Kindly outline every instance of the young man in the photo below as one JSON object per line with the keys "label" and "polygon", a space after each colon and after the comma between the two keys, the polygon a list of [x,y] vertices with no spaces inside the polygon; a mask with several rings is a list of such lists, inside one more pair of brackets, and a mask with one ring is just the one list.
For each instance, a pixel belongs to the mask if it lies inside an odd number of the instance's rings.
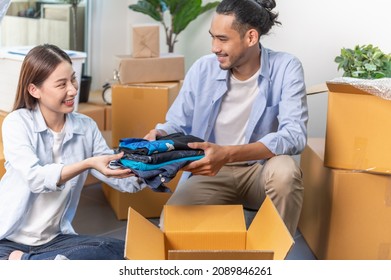
{"label": "young man", "polygon": [[168,112],[166,118],[166,123],[157,125],[145,138],[153,141],[157,136],[180,132],[197,136],[207,142],[188,144],[191,148],[204,150],[205,157],[186,166],[180,182],[167,204],[242,204],[247,208],[257,210],[267,195],[271,198],[292,235],[294,235],[300,214],[303,197],[302,175],[299,167],[292,155],[300,154],[306,144],[308,114],[303,70],[300,61],[290,54],[270,50],[261,45],[259,41],[261,36],[267,34],[273,25],[278,24],[277,18],[278,14],[271,11],[275,6],[275,0],[223,0],[216,9],[209,31],[212,39],[212,54],[201,58],[189,69],[180,93]]}

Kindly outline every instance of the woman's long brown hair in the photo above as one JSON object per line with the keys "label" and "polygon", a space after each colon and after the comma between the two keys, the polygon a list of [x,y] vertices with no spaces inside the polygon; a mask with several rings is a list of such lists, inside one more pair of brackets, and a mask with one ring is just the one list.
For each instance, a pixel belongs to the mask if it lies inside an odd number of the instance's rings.
{"label": "woman's long brown hair", "polygon": [[33,84],[39,88],[62,61],[67,61],[72,65],[72,61],[66,52],[54,45],[48,44],[42,44],[44,45],[39,45],[31,49],[27,54],[23,61],[21,68],[13,110],[16,110],[22,108],[33,109],[37,103],[37,99],[32,96],[28,90],[28,85]]}

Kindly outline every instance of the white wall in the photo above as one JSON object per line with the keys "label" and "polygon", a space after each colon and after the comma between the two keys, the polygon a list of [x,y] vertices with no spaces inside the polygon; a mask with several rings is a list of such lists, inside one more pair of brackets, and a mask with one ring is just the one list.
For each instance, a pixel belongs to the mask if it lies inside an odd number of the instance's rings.
{"label": "white wall", "polygon": [[[357,44],[365,44],[372,43],[387,53],[391,52],[391,38],[390,34],[391,20],[389,13],[391,9],[391,1],[385,0],[373,0],[369,1],[358,0],[277,0],[277,6],[275,10],[279,12],[279,19],[283,24],[273,28],[271,34],[261,38],[261,42],[267,47],[277,50],[287,51],[295,55],[302,61],[305,72],[306,83],[308,87],[318,84],[342,75],[342,72],[337,72],[337,64],[333,61],[343,47],[353,47]],[[93,80],[93,88],[98,89],[106,81],[112,77],[112,72],[115,67],[114,58],[115,54],[131,54],[131,25],[142,23],[155,23],[152,19],[142,14],[131,11],[127,5],[137,3],[137,0],[118,0],[114,1],[100,0],[93,0],[92,26],[91,65]],[[199,57],[210,52],[210,37],[208,31],[212,13],[211,11],[194,20],[184,32],[179,35],[179,41],[176,45],[176,53],[185,55],[186,70]],[[309,125],[309,137],[323,137],[325,132],[327,103],[327,92],[316,95],[308,96],[310,120]],[[167,51],[164,39],[163,30],[161,28],[161,52]]]}

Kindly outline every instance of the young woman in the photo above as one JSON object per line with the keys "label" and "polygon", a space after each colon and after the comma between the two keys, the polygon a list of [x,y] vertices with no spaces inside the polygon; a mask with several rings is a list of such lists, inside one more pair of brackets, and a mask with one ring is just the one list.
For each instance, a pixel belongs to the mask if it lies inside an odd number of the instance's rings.
{"label": "young woman", "polygon": [[72,227],[72,223],[84,183],[89,171],[96,177],[122,192],[135,192],[145,187],[145,182],[141,181],[128,169],[109,169],[108,165],[110,161],[119,159],[123,154],[116,154],[108,147],[95,122],[87,116],[73,112],[78,86],[70,57],[61,49],[53,45],[46,44],[32,48],[23,61],[13,110],[4,120],[2,128],[6,172],[0,182],[0,259],[124,259],[124,241],[111,238],[77,235]]}

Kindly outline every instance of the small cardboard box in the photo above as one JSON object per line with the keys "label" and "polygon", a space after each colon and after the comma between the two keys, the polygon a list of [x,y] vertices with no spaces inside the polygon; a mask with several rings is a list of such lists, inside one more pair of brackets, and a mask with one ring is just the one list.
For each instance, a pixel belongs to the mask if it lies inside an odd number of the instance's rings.
{"label": "small cardboard box", "polygon": [[137,58],[145,58],[158,57],[160,54],[160,26],[155,24],[151,24],[147,25],[134,25],[132,28],[132,38],[133,46],[132,57]]}
{"label": "small cardboard box", "polygon": [[112,147],[118,147],[120,138],[126,138],[130,137],[137,138],[142,138],[160,122],[164,122],[167,111],[175,99],[180,89],[180,82],[155,83],[150,83],[130,85],[122,85],[118,84],[112,85],[112,130],[113,134],[112,143]]}
{"label": "small cardboard box", "polygon": [[107,105],[104,101],[102,95],[102,90],[96,90],[90,92],[88,104],[95,105],[103,107],[105,111],[104,131],[111,131],[111,122],[112,124],[111,116],[112,112],[111,111],[111,105]]}
{"label": "small cardboard box", "polygon": [[177,259],[278,259],[285,259],[293,245],[294,241],[278,213],[271,200],[267,197],[247,230],[245,225],[243,207],[239,205],[164,205],[164,231],[158,228],[130,207],[129,212],[125,245],[125,258],[131,260],[154,260]]}
{"label": "small cardboard box", "polygon": [[183,80],[185,72],[184,61],[184,55],[168,53],[166,54],[162,54],[158,57],[150,58],[137,58],[127,55],[116,55],[116,62],[119,75],[120,83],[123,84],[137,83],[158,82],[176,81]]}
{"label": "small cardboard box", "polygon": [[325,165],[332,168],[346,169],[378,173],[391,174],[391,157],[385,155],[391,155],[391,146],[388,141],[391,137],[391,120],[390,116],[391,108],[391,101],[370,94],[351,85],[338,83],[326,82],[329,90],[326,133]]}
{"label": "small cardboard box", "polygon": [[[131,207],[144,217],[147,218],[159,218],[162,212],[163,207],[172,194],[170,193],[155,192],[147,187],[138,192],[134,193],[127,193],[121,192],[112,188],[106,184],[102,182],[102,189],[105,196],[110,205],[115,213],[118,220],[126,220],[128,217],[128,211],[129,207]],[[175,191],[176,186],[182,173],[181,170],[167,185],[171,190],[172,192]]]}
{"label": "small cardboard box", "polygon": [[[164,122],[167,110],[175,99],[180,89],[181,81],[176,82],[156,83],[149,83],[129,85],[116,84],[112,85],[112,122],[111,126],[112,130],[112,147],[118,147],[120,138],[143,138],[158,122]],[[103,190],[106,197],[115,213],[117,218],[121,220],[126,220],[128,216],[128,209],[130,205],[145,217],[150,218],[159,217],[164,205],[171,195],[170,193],[165,193],[155,192],[147,188],[137,193],[126,193],[120,192],[103,184]],[[174,191],[180,176],[178,172],[176,177],[167,184],[170,189]]]}
{"label": "small cardboard box", "polygon": [[327,168],[324,164],[325,138],[309,138],[307,146],[302,154],[300,163],[303,174],[303,182],[305,191],[304,200],[298,227],[304,238],[315,255],[318,259],[335,260],[364,260],[391,259],[391,175],[373,174],[348,170]]}
{"label": "small cardboard box", "polygon": [[88,103],[80,103],[78,107],[78,113],[80,113],[86,115],[90,117],[97,123],[99,130],[103,131],[105,128],[105,111],[104,107]]}

